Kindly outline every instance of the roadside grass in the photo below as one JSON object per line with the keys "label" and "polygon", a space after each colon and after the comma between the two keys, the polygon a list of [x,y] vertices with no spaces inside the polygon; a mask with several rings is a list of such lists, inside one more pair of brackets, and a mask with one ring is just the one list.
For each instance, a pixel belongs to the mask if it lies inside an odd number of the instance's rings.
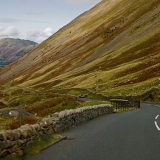
{"label": "roadside grass", "polygon": [[[19,128],[20,124],[19,123],[19,117],[0,116],[0,130],[5,130],[3,129],[8,130],[12,129],[11,130]],[[37,123],[37,122],[39,118],[35,117],[23,116],[22,120],[22,124],[33,124]]]}
{"label": "roadside grass", "polygon": [[[9,121],[7,121],[6,125],[3,127],[6,127],[6,129],[11,129],[12,130],[16,129],[20,127],[19,117],[15,118],[11,117],[13,118]],[[22,125],[25,124],[36,124],[38,120],[38,118],[37,117],[23,116],[21,120]]]}
{"label": "roadside grass", "polygon": [[78,107],[90,106],[104,104],[112,104],[108,101],[87,101],[82,103],[77,107],[80,108]]}
{"label": "roadside grass", "polygon": [[33,139],[33,143],[29,144],[25,149],[25,151],[24,155],[19,157],[16,155],[9,155],[3,158],[3,160],[23,160],[21,159],[25,160],[29,160],[32,157],[37,154],[42,150],[50,145],[59,139],[59,136],[55,134],[50,134],[52,135],[44,135],[40,137],[37,137],[34,141]]}
{"label": "roadside grass", "polygon": [[13,119],[12,117],[0,116],[0,130],[6,129],[6,125],[9,123],[11,123]]}

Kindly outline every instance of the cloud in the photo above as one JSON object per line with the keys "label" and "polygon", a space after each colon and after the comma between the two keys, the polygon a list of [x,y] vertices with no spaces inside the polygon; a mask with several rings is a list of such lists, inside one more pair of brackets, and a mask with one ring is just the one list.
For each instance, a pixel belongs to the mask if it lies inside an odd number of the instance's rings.
{"label": "cloud", "polygon": [[0,36],[8,36],[6,37],[14,36],[12,37],[17,36],[19,35],[19,31],[15,28],[12,26],[9,27],[5,29],[4,28],[0,26]]}
{"label": "cloud", "polygon": [[1,25],[0,27],[0,31],[1,33],[4,29]]}
{"label": "cloud", "polygon": [[27,33],[22,33],[15,28],[16,27],[11,26],[5,29],[1,26],[0,27],[0,39],[8,37],[6,38],[17,38],[29,40],[34,41],[38,43],[40,43],[45,40],[52,35],[53,35],[54,32],[52,28],[48,27],[43,30],[44,31],[40,31],[37,29],[32,29],[26,32]]}
{"label": "cloud", "polygon": [[48,37],[52,35],[53,33],[53,29],[48,27],[48,28],[45,29],[42,34],[43,37]]}
{"label": "cloud", "polygon": [[100,2],[102,0],[65,0],[71,3],[84,4],[88,4],[86,3],[91,4],[95,4]]}
{"label": "cloud", "polygon": [[39,32],[38,30],[34,29],[27,31],[27,33],[26,33],[28,37],[38,37],[40,33]]}
{"label": "cloud", "polygon": [[52,35],[53,35],[54,32],[52,28],[48,27],[49,28],[44,29],[44,31],[40,32],[39,30],[35,29],[34,29],[27,31],[26,36],[25,40],[26,39],[28,39],[39,43],[43,41]]}

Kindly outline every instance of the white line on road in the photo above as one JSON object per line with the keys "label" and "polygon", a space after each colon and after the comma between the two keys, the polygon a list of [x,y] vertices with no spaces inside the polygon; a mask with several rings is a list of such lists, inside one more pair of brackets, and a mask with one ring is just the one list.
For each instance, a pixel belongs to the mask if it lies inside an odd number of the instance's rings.
{"label": "white line on road", "polygon": [[156,121],[155,122],[155,126],[156,126],[159,131],[160,129]]}
{"label": "white line on road", "polygon": [[160,105],[156,105],[154,106],[160,107]]}
{"label": "white line on road", "polygon": [[160,116],[158,115],[154,118],[156,119]]}

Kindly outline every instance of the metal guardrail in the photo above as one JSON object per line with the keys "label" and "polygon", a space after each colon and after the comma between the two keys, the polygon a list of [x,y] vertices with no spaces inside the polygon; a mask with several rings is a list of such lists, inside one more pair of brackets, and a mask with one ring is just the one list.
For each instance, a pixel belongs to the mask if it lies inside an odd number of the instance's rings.
{"label": "metal guardrail", "polygon": [[119,99],[110,99],[111,104],[114,106],[115,110],[120,110],[120,109],[124,111],[126,111],[130,109],[131,108],[135,108],[139,109],[140,107],[140,101],[129,100]]}

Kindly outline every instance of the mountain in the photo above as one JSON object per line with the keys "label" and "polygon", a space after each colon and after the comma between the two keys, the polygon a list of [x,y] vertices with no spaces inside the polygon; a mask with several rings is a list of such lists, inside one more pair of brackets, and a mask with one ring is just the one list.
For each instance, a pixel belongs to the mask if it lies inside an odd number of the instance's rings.
{"label": "mountain", "polygon": [[140,96],[150,93],[154,94],[154,88],[157,90],[160,86],[160,1],[156,0],[149,1],[147,0],[103,0],[91,9],[82,14],[72,21],[46,40],[40,44],[22,58],[8,66],[0,70],[1,74],[0,83],[4,85],[10,85],[13,89],[17,86],[22,87],[28,87],[37,90],[70,90],[70,93],[75,94],[74,89],[85,89],[108,96]]}
{"label": "mountain", "polygon": [[0,66],[8,65],[9,64],[15,61],[21,57],[23,56],[34,48],[37,44],[37,43],[27,40],[16,39],[10,38],[5,38],[0,40]]}

